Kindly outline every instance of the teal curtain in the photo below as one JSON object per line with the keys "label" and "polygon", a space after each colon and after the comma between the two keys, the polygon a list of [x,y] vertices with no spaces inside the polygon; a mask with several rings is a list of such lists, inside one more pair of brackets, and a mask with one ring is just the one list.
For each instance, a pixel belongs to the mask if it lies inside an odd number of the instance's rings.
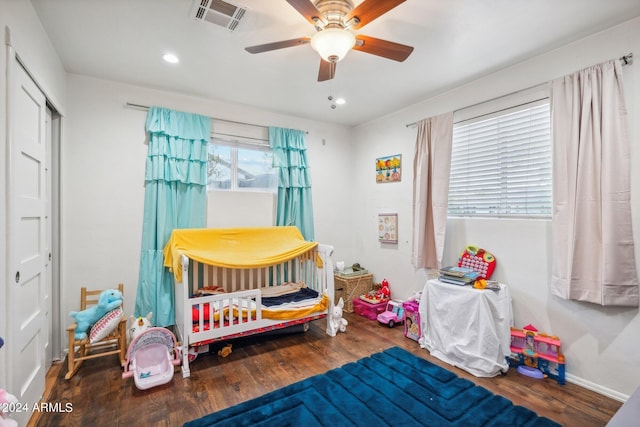
{"label": "teal curtain", "polygon": [[297,226],[307,241],[314,241],[314,225],[310,175],[308,167],[305,132],[299,130],[269,127],[269,139],[273,154],[273,166],[277,168],[279,172],[276,214],[276,225],[293,225]]}
{"label": "teal curtain", "polygon": [[146,162],[144,211],[140,267],[135,308],[134,312],[135,316],[146,316],[149,312],[153,312],[153,324],[157,326],[167,326],[175,324],[174,317],[174,289],[173,274],[163,267],[163,249],[174,228],[201,228],[205,226],[206,205],[207,149],[211,128],[211,119],[204,116],[180,112],[158,107],[151,107],[147,117],[146,127],[149,137],[148,154]]}

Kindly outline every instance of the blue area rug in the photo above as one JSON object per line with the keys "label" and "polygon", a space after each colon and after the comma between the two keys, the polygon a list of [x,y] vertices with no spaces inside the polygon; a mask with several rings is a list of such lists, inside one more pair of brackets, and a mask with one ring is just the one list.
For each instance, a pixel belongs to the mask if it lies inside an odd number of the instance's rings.
{"label": "blue area rug", "polygon": [[330,371],[325,374],[315,376],[251,400],[184,424],[185,427],[220,426],[384,426],[560,426],[554,422],[508,400],[457,376],[453,373],[416,356],[398,347],[394,347]]}

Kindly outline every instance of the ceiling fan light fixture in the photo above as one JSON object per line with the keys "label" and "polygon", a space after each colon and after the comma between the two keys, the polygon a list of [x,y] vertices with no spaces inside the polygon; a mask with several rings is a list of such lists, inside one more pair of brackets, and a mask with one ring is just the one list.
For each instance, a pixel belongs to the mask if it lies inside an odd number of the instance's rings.
{"label": "ceiling fan light fixture", "polygon": [[311,39],[311,46],[325,61],[332,62],[337,62],[343,59],[349,51],[354,47],[356,40],[354,34],[347,30],[336,28],[327,28],[315,34]]}

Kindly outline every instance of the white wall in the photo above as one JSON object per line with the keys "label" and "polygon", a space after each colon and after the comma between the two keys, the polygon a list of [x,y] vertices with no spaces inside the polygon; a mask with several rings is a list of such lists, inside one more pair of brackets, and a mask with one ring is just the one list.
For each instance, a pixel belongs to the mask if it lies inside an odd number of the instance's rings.
{"label": "white wall", "polygon": [[[2,0],[0,4],[0,38],[2,42],[2,51],[0,55],[0,142],[0,166],[0,200],[6,201],[6,177],[4,172],[7,159],[6,126],[6,90],[6,53],[9,42],[35,80],[60,113],[64,112],[65,83],[64,76],[64,70],[58,58],[52,48],[48,38],[29,2],[20,0]],[[7,338],[8,324],[10,320],[6,316],[7,312],[6,305],[8,287],[12,282],[9,277],[6,264],[7,254],[6,204],[3,203],[0,213],[0,275],[2,284],[0,288],[0,337]],[[0,350],[0,388],[6,388],[8,367],[6,356],[6,346],[11,344],[6,342],[4,347]]]}
{"label": "white wall", "polygon": [[[276,215],[275,208],[276,194],[269,192],[225,191],[210,191],[207,195],[207,210],[206,227],[211,228],[246,227],[254,227],[269,226],[275,223]],[[246,208],[251,205],[251,209]]]}
{"label": "white wall", "polygon": [[[633,52],[637,57],[640,44],[640,19],[635,19],[611,29],[518,64],[356,128],[354,149],[355,199],[354,245],[363,265],[373,271],[376,280],[388,278],[394,296],[405,298],[423,287],[426,271],[415,271],[411,264],[412,164],[416,130],[405,125],[421,119],[454,110],[537,85],[595,64]],[[551,258],[549,221],[450,219],[448,223],[444,264],[454,264],[466,244],[476,244],[494,253],[499,263],[494,277],[508,284],[513,298],[515,326],[521,327],[530,323],[542,331],[561,337],[567,362],[568,379],[622,400],[640,386],[640,319],[637,308],[603,308],[592,304],[564,301],[550,295],[549,291]],[[640,245],[640,121],[635,119],[640,108],[640,63],[623,68],[631,129],[632,175],[632,197],[634,240]],[[376,184],[373,178],[375,157],[403,153],[402,182],[397,184]],[[399,242],[398,246],[380,245],[376,239],[376,214],[382,211],[396,211],[399,215]],[[640,261],[640,246],[636,251],[636,259]]]}
{"label": "white wall", "polygon": [[[336,214],[335,205],[347,206],[348,198],[342,189],[348,180],[348,158],[344,153],[349,150],[351,134],[346,127],[311,121],[241,106],[127,85],[76,75],[69,75],[67,80],[68,94],[68,119],[62,156],[64,162],[61,180],[63,189],[62,281],[64,285],[61,311],[63,315],[74,309],[81,286],[104,287],[123,282],[125,286],[125,312],[130,315],[134,308],[138,276],[144,201],[144,175],[147,149],[145,127],[146,111],[125,107],[126,102],[144,105],[156,105],[218,118],[256,124],[308,130],[307,143],[312,181],[316,240],[336,246],[336,256],[340,256],[350,248],[350,217],[345,209]],[[247,218],[247,225],[259,225],[264,219],[273,217],[273,206],[263,192],[254,196],[245,193],[218,197],[217,208],[226,212],[208,212],[209,225],[238,227],[240,218]],[[67,315],[62,325],[71,323]]]}

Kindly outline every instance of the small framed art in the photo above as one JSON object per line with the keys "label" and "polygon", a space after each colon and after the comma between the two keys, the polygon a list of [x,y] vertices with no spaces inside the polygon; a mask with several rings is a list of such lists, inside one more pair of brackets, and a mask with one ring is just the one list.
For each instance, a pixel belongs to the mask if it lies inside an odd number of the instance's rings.
{"label": "small framed art", "polygon": [[397,154],[391,156],[376,158],[376,183],[399,182],[401,179],[401,154]]}
{"label": "small framed art", "polygon": [[398,243],[397,222],[397,213],[382,213],[378,215],[378,240],[383,243]]}

